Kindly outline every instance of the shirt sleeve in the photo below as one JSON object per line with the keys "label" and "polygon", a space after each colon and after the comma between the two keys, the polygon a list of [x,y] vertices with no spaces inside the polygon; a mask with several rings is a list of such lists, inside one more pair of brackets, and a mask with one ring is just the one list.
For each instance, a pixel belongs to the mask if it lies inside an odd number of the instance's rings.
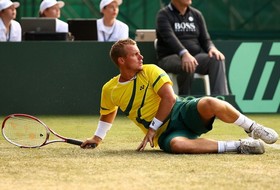
{"label": "shirt sleeve", "polygon": [[121,26],[120,35],[120,39],[127,39],[129,36],[129,29],[128,25],[124,24],[126,23],[121,23],[120,28]]}
{"label": "shirt sleeve", "polygon": [[152,85],[156,93],[165,83],[170,83],[172,86],[173,84],[166,72],[162,69],[155,65],[151,64],[149,69],[147,69],[147,74],[150,79]]}
{"label": "shirt sleeve", "polygon": [[100,105],[100,114],[102,115],[106,115],[113,112],[118,109],[118,105],[117,107],[112,101],[110,96],[111,92],[110,93],[111,89],[110,87],[109,89],[109,83],[106,83],[103,87],[102,89]]}
{"label": "shirt sleeve", "polygon": [[20,24],[16,21],[12,20],[12,27],[10,41],[22,41],[22,29]]}
{"label": "shirt sleeve", "polygon": [[200,22],[199,24],[200,32],[199,41],[203,50],[206,52],[207,52],[211,49],[209,48],[215,47],[213,42],[212,41],[208,32],[207,26],[204,18],[201,12],[197,11],[197,17],[198,17]]}

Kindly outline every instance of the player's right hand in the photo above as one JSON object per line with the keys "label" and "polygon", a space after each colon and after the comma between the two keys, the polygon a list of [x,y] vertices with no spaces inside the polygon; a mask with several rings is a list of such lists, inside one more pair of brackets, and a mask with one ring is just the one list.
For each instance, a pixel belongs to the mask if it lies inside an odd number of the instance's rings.
{"label": "player's right hand", "polygon": [[97,139],[98,137],[96,139],[96,135],[95,137],[87,139],[87,140],[82,143],[80,147],[86,149],[92,148],[96,148],[101,141],[100,137],[99,139]]}

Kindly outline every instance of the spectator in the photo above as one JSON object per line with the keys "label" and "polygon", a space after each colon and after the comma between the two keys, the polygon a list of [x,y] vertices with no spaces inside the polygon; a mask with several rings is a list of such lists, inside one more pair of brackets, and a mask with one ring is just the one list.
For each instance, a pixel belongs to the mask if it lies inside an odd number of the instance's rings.
{"label": "spectator", "polygon": [[12,2],[9,0],[0,0],[0,41],[21,41],[22,39],[22,30],[20,25],[19,22],[18,22],[14,20],[16,17],[17,12],[16,9],[17,8],[21,5],[20,4],[19,2]]}
{"label": "spectator", "polygon": [[56,20],[56,32],[67,32],[69,31],[68,27],[68,23],[65,22],[59,19],[60,17],[60,9],[66,4],[62,1],[50,0],[43,0],[40,5],[40,9],[39,14],[40,17],[44,17],[55,18]]}
{"label": "spectator", "polygon": [[100,5],[100,11],[103,15],[103,17],[97,20],[98,37],[98,41],[106,42],[107,41],[115,41],[128,38],[129,34],[129,30],[128,26],[124,23],[116,19],[118,15],[119,11],[119,5],[123,4],[122,3],[122,0],[101,0]]}
{"label": "spectator", "polygon": [[192,0],[171,0],[170,4],[160,10],[157,15],[156,21],[157,27],[156,25],[157,45],[158,65],[167,72],[178,74],[177,79],[179,91],[179,95],[189,95],[190,93],[194,72],[201,74],[208,74],[210,79],[211,94],[216,95],[229,95],[227,84],[227,81],[225,73],[224,55],[215,47],[209,36],[204,18],[201,12],[191,6]]}

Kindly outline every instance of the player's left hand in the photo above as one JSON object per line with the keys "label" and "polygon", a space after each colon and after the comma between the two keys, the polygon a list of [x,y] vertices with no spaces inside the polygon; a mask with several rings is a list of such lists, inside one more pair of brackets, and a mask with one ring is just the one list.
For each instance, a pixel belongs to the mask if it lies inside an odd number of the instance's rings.
{"label": "player's left hand", "polygon": [[154,146],[153,140],[156,133],[156,131],[154,129],[150,128],[149,129],[146,135],[140,145],[138,146],[137,151],[144,151],[145,148],[148,142],[149,142],[151,147],[153,148]]}

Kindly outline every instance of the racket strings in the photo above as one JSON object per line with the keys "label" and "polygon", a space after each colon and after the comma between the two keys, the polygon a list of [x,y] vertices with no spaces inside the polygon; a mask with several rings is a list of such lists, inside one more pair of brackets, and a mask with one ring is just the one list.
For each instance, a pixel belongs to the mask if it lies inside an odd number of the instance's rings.
{"label": "racket strings", "polygon": [[27,147],[39,146],[45,142],[48,136],[48,134],[46,128],[40,123],[35,120],[27,118],[17,117],[11,117],[6,121],[4,131],[4,135],[9,142],[22,146]]}

